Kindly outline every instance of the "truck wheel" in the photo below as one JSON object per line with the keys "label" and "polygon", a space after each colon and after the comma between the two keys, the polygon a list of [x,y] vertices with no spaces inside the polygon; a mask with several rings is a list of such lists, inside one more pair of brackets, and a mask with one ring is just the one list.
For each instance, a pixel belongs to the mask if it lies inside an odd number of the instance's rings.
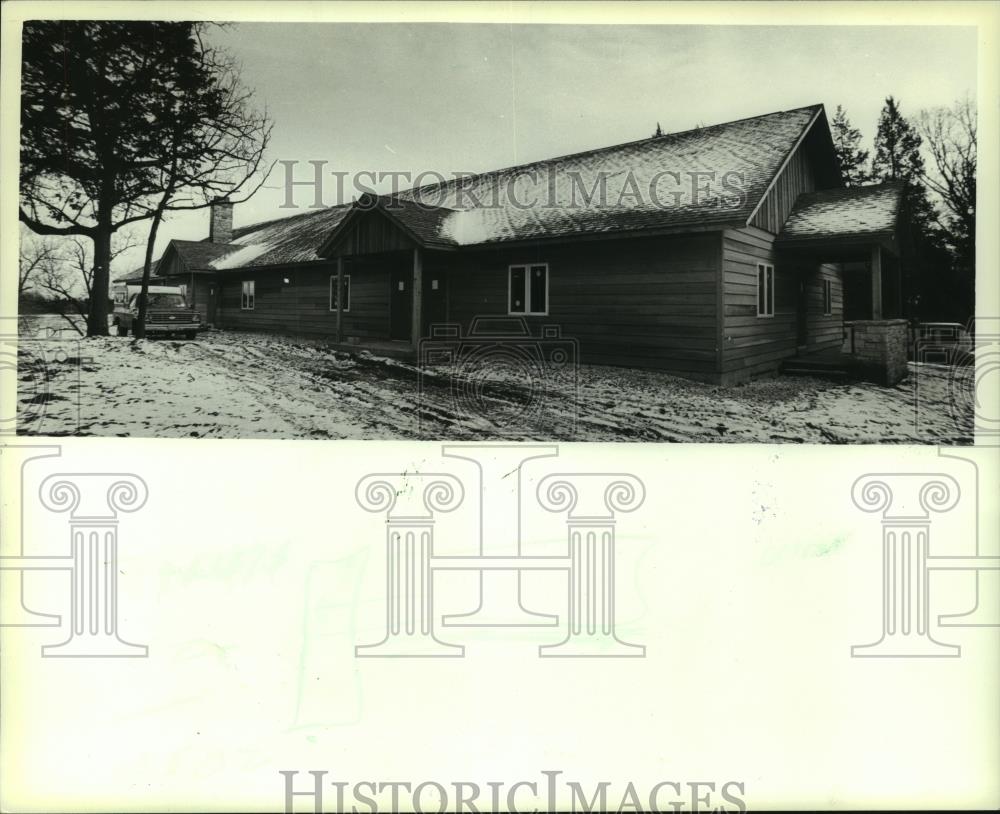
{"label": "truck wheel", "polygon": [[192,340],[196,339],[197,335],[197,332],[193,331],[189,331],[184,334],[185,339]]}

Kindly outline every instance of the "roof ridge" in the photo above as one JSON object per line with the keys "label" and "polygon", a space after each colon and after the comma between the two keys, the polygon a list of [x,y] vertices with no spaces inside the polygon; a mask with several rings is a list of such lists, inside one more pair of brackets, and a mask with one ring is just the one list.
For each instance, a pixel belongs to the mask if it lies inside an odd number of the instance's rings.
{"label": "roof ridge", "polygon": [[692,133],[708,131],[740,123],[803,110],[816,110],[823,107],[823,103],[818,103],[785,110],[780,110],[700,127],[695,127],[684,130],[589,149],[487,171],[445,181],[428,184],[399,191],[397,195],[438,188],[456,183],[460,180],[470,180],[499,175],[503,173],[558,161],[586,156],[649,142],[682,136]]}

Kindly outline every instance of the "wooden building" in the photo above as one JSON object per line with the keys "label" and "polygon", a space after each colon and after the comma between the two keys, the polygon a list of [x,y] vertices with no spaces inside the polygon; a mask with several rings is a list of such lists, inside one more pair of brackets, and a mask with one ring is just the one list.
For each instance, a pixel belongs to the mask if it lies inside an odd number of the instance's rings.
{"label": "wooden building", "polygon": [[844,348],[845,316],[898,329],[902,304],[897,226],[903,190],[894,184],[844,189],[822,104],[637,141],[410,190],[391,197],[364,196],[355,202],[234,229],[231,203],[214,206],[208,241],[171,241],[159,262],[156,279],[184,283],[207,324],[224,329],[277,331],[321,338],[333,343],[412,355],[434,325],[451,325],[452,335],[467,336],[478,317],[502,318],[540,337],[550,327],[577,341],[581,363],[647,367],[709,382],[732,383],[776,371],[788,360]]}

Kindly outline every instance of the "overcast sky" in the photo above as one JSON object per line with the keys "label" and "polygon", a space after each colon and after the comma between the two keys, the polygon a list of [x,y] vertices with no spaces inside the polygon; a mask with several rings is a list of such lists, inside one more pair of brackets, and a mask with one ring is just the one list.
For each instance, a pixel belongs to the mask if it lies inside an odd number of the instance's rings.
{"label": "overcast sky", "polygon": [[[366,170],[451,173],[488,170],[651,136],[658,121],[666,133],[816,103],[825,103],[829,117],[841,103],[869,146],[885,96],[894,94],[908,116],[924,108],[947,104],[976,91],[976,29],[916,27],[529,26],[450,24],[241,24],[213,33],[215,42],[232,52],[243,65],[243,77],[276,122],[269,158],[302,162],[296,179],[312,179],[310,160],[326,161],[328,169],[352,173]],[[284,215],[285,171],[280,166],[252,201],[236,206],[236,226]],[[207,212],[176,214],[160,230],[157,255],[171,238],[200,239],[207,235]],[[299,186],[294,201],[303,208],[313,204],[313,191]],[[141,264],[141,250],[122,256],[118,271]],[[335,184],[328,175],[324,203],[338,203]]]}

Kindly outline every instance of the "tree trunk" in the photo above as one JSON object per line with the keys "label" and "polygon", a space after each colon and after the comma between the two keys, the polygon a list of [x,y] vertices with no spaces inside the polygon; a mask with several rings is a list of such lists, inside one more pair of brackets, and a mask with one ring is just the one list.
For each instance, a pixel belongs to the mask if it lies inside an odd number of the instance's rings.
{"label": "tree trunk", "polygon": [[158,207],[152,219],[146,248],[141,286],[137,319],[134,325],[134,334],[137,339],[145,338],[145,330],[147,311],[147,302],[152,263],[152,259],[158,228],[163,215],[163,209]]}
{"label": "tree trunk", "polygon": [[108,324],[109,309],[108,299],[110,275],[112,228],[110,222],[106,222],[102,219],[95,229],[92,237],[94,245],[94,271],[90,294],[87,328],[87,336],[105,336],[109,335]]}

